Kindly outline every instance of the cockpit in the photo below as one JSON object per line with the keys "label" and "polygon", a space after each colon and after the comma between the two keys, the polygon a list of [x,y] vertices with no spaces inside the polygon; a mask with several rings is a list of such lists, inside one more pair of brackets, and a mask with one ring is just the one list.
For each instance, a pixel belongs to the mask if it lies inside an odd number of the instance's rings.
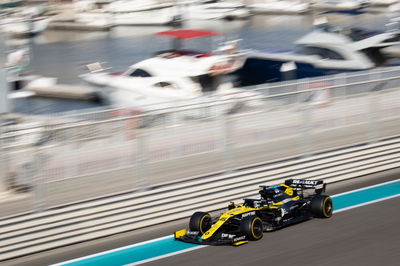
{"label": "cockpit", "polygon": [[286,189],[286,188],[279,186],[276,186],[272,187],[263,187],[259,192],[262,198],[268,201],[271,201],[275,203],[280,202],[286,199],[290,198],[290,196],[284,192],[285,191],[281,188]]}

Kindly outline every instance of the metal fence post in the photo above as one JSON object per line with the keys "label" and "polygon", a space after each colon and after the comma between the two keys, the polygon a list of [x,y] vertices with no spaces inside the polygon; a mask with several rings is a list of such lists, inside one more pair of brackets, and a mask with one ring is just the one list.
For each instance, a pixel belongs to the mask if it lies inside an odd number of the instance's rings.
{"label": "metal fence post", "polygon": [[[380,91],[385,87],[386,83],[385,81],[383,82],[381,81],[377,83],[372,83],[371,89],[368,96],[369,103],[368,126],[368,142],[374,142],[378,139],[379,135],[379,123],[380,117],[379,113],[380,107],[380,100],[379,102]],[[369,80],[380,80],[382,77],[382,72],[376,72],[369,76]]]}
{"label": "metal fence post", "polygon": [[148,184],[147,179],[148,170],[147,167],[148,167],[147,162],[148,161],[147,154],[147,143],[148,133],[147,133],[145,128],[140,128],[139,130],[138,128],[137,142],[136,163],[137,181],[136,183],[139,190],[143,190],[146,186]]}
{"label": "metal fence post", "polygon": [[81,127],[76,126],[72,128],[72,139],[73,141],[71,145],[71,151],[70,151],[72,156],[73,166],[70,167],[70,171],[67,171],[70,173],[70,177],[75,176],[79,176],[81,172],[81,165],[78,159],[81,153],[79,142]]}
{"label": "metal fence post", "polygon": [[[169,128],[167,130],[172,129],[172,134],[170,134],[174,137],[170,138],[174,141],[179,140],[180,138],[179,134],[178,136],[179,131],[178,129],[181,125],[180,126],[181,121],[179,121],[179,115],[176,110],[175,112],[171,112],[169,116],[170,117],[169,121],[169,125],[164,125]],[[182,146],[179,142],[179,144],[174,146],[173,155],[173,157],[178,158],[182,156]],[[183,120],[184,118],[182,117],[181,119]]]}
{"label": "metal fence post", "polygon": [[234,129],[234,122],[232,116],[227,113],[225,113],[221,115],[222,121],[223,137],[224,143],[223,141],[224,153],[224,171],[228,173],[233,172],[235,165],[234,143],[233,139]]}
{"label": "metal fence post", "polygon": [[312,151],[312,116],[311,118],[312,111],[312,107],[309,103],[305,102],[303,107],[302,118],[302,128],[300,132],[302,132],[301,134],[301,138],[303,154],[304,157],[311,155]]}
{"label": "metal fence post", "polygon": [[[347,74],[345,73],[341,73],[336,75],[337,78],[334,80],[333,85],[343,85],[347,84]],[[335,89],[334,92],[332,96],[335,97],[341,97],[346,98],[347,94],[348,96],[347,90],[347,86],[343,86]]]}
{"label": "metal fence post", "polygon": [[[0,148],[0,191],[6,191],[7,189],[7,181],[9,172],[8,167],[9,169],[8,163],[8,159],[7,150],[3,148]],[[1,144],[0,146],[3,146],[3,140],[0,140]],[[0,131],[1,133],[1,129]]]}
{"label": "metal fence post", "polygon": [[369,106],[368,127],[368,141],[370,142],[374,142],[378,139],[379,135],[379,113],[380,107],[379,96],[379,92],[377,91],[371,91],[369,94]]}
{"label": "metal fence post", "polygon": [[44,172],[40,170],[43,168],[43,158],[42,154],[41,147],[37,146],[35,146],[33,150],[34,154],[33,158],[34,158],[35,169],[34,186],[34,196],[35,200],[34,203],[34,207],[35,211],[39,212],[45,210],[46,206],[46,201],[45,182],[43,173]]}

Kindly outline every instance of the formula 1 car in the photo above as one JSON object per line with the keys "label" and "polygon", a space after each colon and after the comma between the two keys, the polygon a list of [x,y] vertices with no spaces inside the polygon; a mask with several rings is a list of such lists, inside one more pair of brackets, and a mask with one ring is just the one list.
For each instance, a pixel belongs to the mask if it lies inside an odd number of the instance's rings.
{"label": "formula 1 car", "polygon": [[189,223],[189,230],[185,229],[177,231],[173,234],[176,240],[192,243],[210,245],[218,245],[231,244],[237,246],[244,244],[252,240],[258,240],[262,238],[264,231],[271,231],[296,223],[310,219],[314,217],[321,218],[331,218],[333,211],[333,203],[331,198],[326,195],[322,195],[326,188],[326,184],[319,180],[311,180],[289,179],[283,184],[272,186],[260,186],[259,194],[261,198],[255,199],[245,199],[243,204],[230,203],[227,211],[218,218],[212,219],[209,213],[203,212],[195,212],[191,217]]}

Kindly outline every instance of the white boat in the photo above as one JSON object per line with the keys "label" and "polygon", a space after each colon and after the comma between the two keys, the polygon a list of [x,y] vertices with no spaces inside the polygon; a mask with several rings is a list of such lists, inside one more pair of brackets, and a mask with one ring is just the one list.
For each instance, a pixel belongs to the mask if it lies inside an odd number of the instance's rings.
{"label": "white boat", "polygon": [[303,14],[308,12],[312,9],[309,3],[300,1],[275,0],[269,1],[265,1],[260,3],[251,4],[247,6],[250,10],[251,13],[256,14]]}
{"label": "white boat", "polygon": [[165,25],[175,24],[180,22],[180,17],[175,8],[172,8],[172,2],[159,3],[155,0],[126,0],[112,1],[101,8],[97,8],[96,4],[97,0],[82,0],[75,2],[75,10],[77,11],[74,16],[75,22],[86,25],[105,26],[133,26],[142,25],[146,26]]}
{"label": "white boat", "polygon": [[368,6],[369,5],[368,1],[364,0],[322,0],[312,4],[312,8],[317,10],[338,11],[356,11],[364,8]]}
{"label": "white boat", "polygon": [[232,41],[225,44],[212,53],[181,49],[179,44],[183,40],[220,35],[218,32],[198,30],[173,30],[158,33],[156,34],[173,38],[175,45],[174,49],[159,52],[156,56],[134,64],[125,72],[117,75],[102,72],[85,74],[81,77],[90,84],[102,87],[103,95],[113,104],[120,106],[140,106],[143,111],[166,108],[181,105],[199,103],[208,100],[212,101],[242,97],[254,97],[255,93],[234,88],[231,83],[223,81],[225,75],[242,67],[245,59],[245,52],[236,50],[236,42]]}
{"label": "white boat", "polygon": [[73,6],[76,11],[80,12],[98,9],[108,10],[112,12],[133,12],[146,11],[151,10],[160,9],[172,6],[172,2],[168,2],[160,3],[155,0],[120,0],[116,1],[110,0],[73,0]]}
{"label": "white boat", "polygon": [[199,2],[189,3],[185,2],[181,2],[177,4],[181,11],[182,19],[187,20],[201,20],[224,19],[232,20],[237,19],[245,19],[251,16],[251,14],[244,4],[233,2],[226,2],[206,3],[204,4]]}
{"label": "white boat", "polygon": [[399,3],[399,0],[368,0],[369,4],[372,6],[388,6]]}
{"label": "white boat", "polygon": [[165,8],[173,6],[172,2],[166,2],[160,3],[156,0],[119,0],[117,1],[112,2],[104,8],[108,10],[108,11],[116,13],[131,12],[135,12],[146,11]]}
{"label": "white boat", "polygon": [[82,12],[89,11],[95,9],[96,9],[96,1],[94,0],[74,0],[72,4],[73,4],[73,9],[77,12]]}
{"label": "white boat", "polygon": [[40,33],[44,31],[47,27],[52,18],[46,16],[38,17],[33,18],[24,16],[9,16],[7,17],[0,20],[0,30],[14,36],[19,37],[23,37],[32,36]]}
{"label": "white boat", "polygon": [[389,6],[388,5],[387,11],[390,13],[392,13],[392,16],[397,17],[398,17],[398,15],[400,11],[400,2],[393,4]]}
{"label": "white boat", "polygon": [[400,44],[400,35],[398,31],[382,32],[375,32],[357,28],[345,28],[337,27],[326,24],[321,24],[316,26],[314,30],[309,33],[295,42],[296,48],[292,51],[254,51],[249,54],[245,64],[238,72],[239,77],[243,84],[255,84],[269,82],[279,81],[290,78],[304,78],[325,75],[336,74],[341,72],[365,70],[391,63],[381,49]]}
{"label": "white boat", "polygon": [[181,22],[181,18],[175,11],[175,9],[168,8],[166,9],[162,9],[158,10],[137,12],[121,13],[112,13],[112,23],[115,25],[123,25],[128,26],[133,25],[131,26],[138,25],[171,25],[176,24]]}
{"label": "white boat", "polygon": [[74,17],[76,22],[89,25],[115,26],[126,25],[124,26],[147,25],[151,26],[156,25],[169,25],[181,21],[175,10],[170,8],[156,10],[136,12],[113,12],[102,10],[96,10],[76,13]]}

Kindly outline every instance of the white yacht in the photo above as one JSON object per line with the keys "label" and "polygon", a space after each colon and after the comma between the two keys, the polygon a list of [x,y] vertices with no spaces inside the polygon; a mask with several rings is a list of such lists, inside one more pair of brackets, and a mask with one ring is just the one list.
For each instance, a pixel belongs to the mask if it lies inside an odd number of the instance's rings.
{"label": "white yacht", "polygon": [[244,66],[237,73],[242,84],[256,84],[268,82],[280,81],[288,78],[287,72],[291,72],[291,78],[302,78],[333,74],[348,71],[353,71],[364,70],[380,66],[391,64],[389,58],[383,53],[382,49],[400,43],[399,31],[385,32],[375,32],[357,28],[344,28],[333,26],[326,24],[320,24],[311,32],[295,42],[295,49],[290,51],[271,52],[269,51],[254,51],[250,52]]}
{"label": "white yacht", "polygon": [[105,7],[108,9],[114,12],[122,13],[131,12],[148,11],[150,10],[161,9],[174,6],[172,2],[159,1],[155,0],[120,0],[116,1],[113,1]]}
{"label": "white yacht", "polygon": [[207,3],[188,1],[177,2],[177,6],[179,9],[183,20],[199,20],[222,19],[232,20],[237,19],[244,19],[248,18],[252,15],[246,5],[238,2],[219,2]]}
{"label": "white yacht", "polygon": [[44,31],[47,27],[51,19],[50,17],[37,15],[36,13],[30,13],[30,10],[26,9],[25,12],[8,13],[4,14],[0,18],[0,30],[9,34],[13,36],[20,37],[27,37],[35,35],[40,33]]}
{"label": "white yacht", "polygon": [[256,14],[303,14],[311,11],[311,7],[310,3],[306,2],[298,1],[276,0],[270,0],[266,1],[247,5],[248,9],[249,8],[251,13]]}
{"label": "white yacht", "polygon": [[180,22],[180,17],[177,13],[175,9],[169,8],[163,8],[165,9],[160,9],[148,11],[126,12],[115,12],[111,10],[95,10],[76,13],[74,16],[75,22],[91,25],[114,26],[137,26],[141,25],[146,26],[171,25]]}
{"label": "white yacht", "polygon": [[106,9],[111,10],[115,12],[133,12],[146,11],[165,8],[172,6],[172,2],[165,2],[161,3],[156,0],[120,0],[116,1],[110,0],[74,0],[73,3],[74,9],[79,12],[92,10],[97,9]]}
{"label": "white yacht", "polygon": [[322,0],[316,2],[312,4],[312,8],[316,10],[341,11],[356,11],[364,8],[369,6],[369,2],[366,0]]}
{"label": "white yacht", "polygon": [[400,1],[396,0],[368,0],[369,4],[372,6],[389,6],[395,4],[396,4]]}
{"label": "white yacht", "polygon": [[101,8],[97,8],[94,4],[95,0],[87,0],[90,2],[82,1],[76,3],[75,8],[76,12],[74,18],[76,22],[89,25],[114,26],[132,26],[143,25],[147,26],[168,25],[180,22],[180,16],[177,12],[177,8],[172,8],[172,3],[165,3],[161,4],[154,0],[122,0],[109,3]]}
{"label": "white yacht", "polygon": [[120,74],[113,74],[101,72],[96,73],[96,69],[92,68],[93,72],[82,76],[84,80],[91,84],[102,88],[103,97],[109,100],[111,104],[122,106],[141,106],[142,110],[151,110],[201,102],[208,100],[212,101],[240,97],[251,97],[257,94],[234,88],[231,83],[224,81],[225,74],[231,73],[242,67],[245,59],[245,52],[236,49],[236,41],[226,42],[215,51],[210,52],[182,49],[181,45],[183,40],[208,37],[220,35],[220,33],[212,31],[184,29],[160,32],[156,34],[174,39],[174,49],[158,52],[155,56],[132,65],[128,70]]}

